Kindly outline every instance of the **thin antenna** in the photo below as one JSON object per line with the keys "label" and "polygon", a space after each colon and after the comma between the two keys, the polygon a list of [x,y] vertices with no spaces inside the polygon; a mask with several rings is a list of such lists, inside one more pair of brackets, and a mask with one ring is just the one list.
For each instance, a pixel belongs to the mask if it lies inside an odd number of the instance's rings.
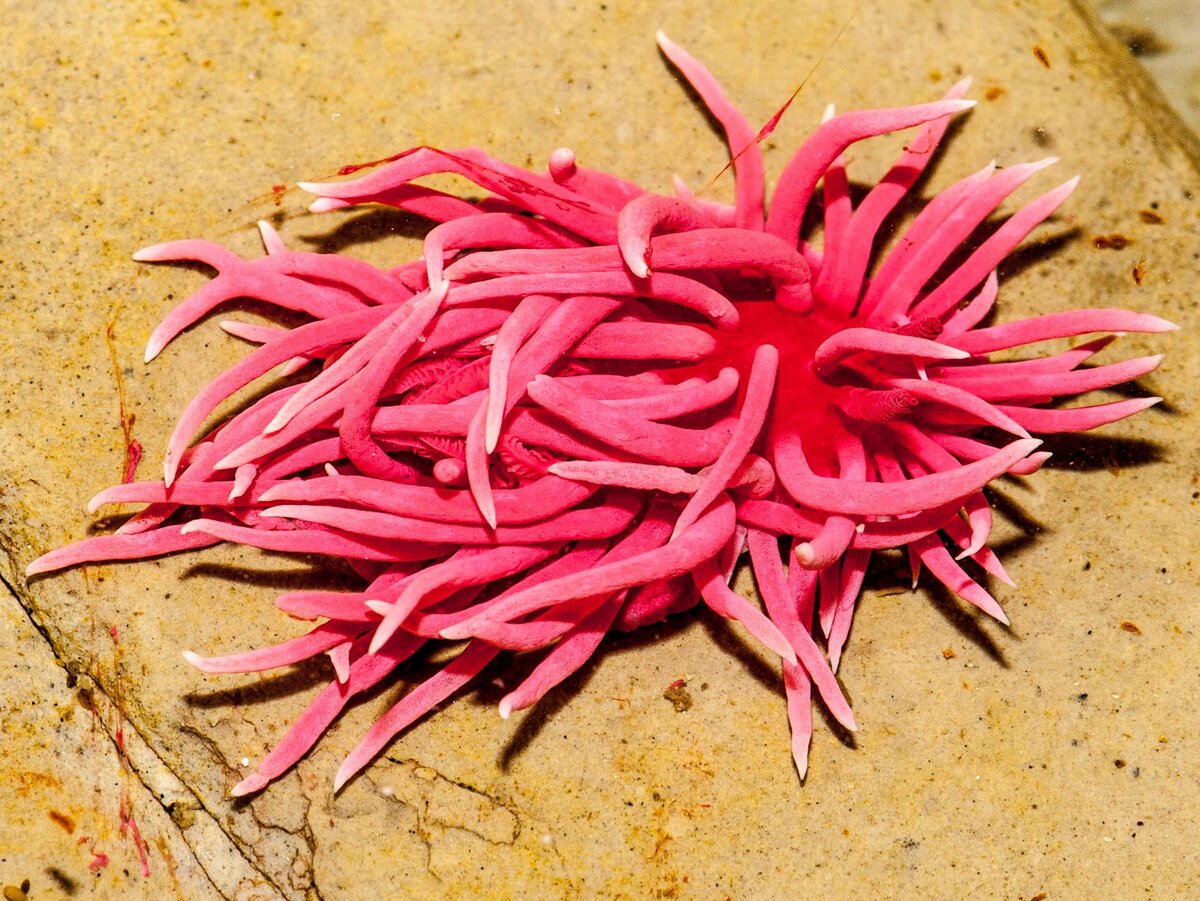
{"label": "thin antenna", "polygon": [[752,141],[736,153],[713,178],[707,188],[711,188],[751,146],[759,144],[773,132],[790,106],[812,77],[825,61],[864,5],[867,0],[860,0],[851,12],[815,63],[779,110],[761,127]]}

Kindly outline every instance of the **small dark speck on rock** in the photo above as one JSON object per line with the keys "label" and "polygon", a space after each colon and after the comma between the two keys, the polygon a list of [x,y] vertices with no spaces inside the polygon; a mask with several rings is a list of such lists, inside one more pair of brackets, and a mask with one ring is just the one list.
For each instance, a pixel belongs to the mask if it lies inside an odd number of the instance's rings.
{"label": "small dark speck on rock", "polygon": [[1153,56],[1161,54],[1171,49],[1171,44],[1150,27],[1145,25],[1123,22],[1114,22],[1107,25],[1111,33],[1127,47],[1134,56]]}

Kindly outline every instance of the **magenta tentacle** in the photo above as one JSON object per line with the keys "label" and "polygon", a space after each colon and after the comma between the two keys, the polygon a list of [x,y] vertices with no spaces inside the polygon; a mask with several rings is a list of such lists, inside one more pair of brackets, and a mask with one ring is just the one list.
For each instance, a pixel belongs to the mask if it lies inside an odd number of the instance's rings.
{"label": "magenta tentacle", "polygon": [[284,737],[260,763],[255,773],[239,782],[230,792],[232,796],[239,797],[259,791],[298,762],[313,746],[353,697],[376,686],[425,643],[423,638],[402,633],[379,654],[367,656],[361,655],[352,663],[346,679],[329,685],[317,696]]}
{"label": "magenta tentacle", "polygon": [[688,429],[637,418],[625,413],[621,413],[572,391],[548,376],[538,376],[529,384],[528,392],[531,399],[584,433],[620,446],[625,451],[655,462],[687,466],[703,466],[715,461],[729,440],[730,432],[723,420],[704,430]]}
{"label": "magenta tentacle", "polygon": [[346,455],[364,474],[384,478],[390,477],[402,471],[397,463],[374,440],[371,434],[372,413],[386,384],[397,366],[410,352],[436,314],[441,300],[438,294],[432,292],[414,304],[408,316],[393,330],[374,357],[347,382],[347,397],[338,432]]}
{"label": "magenta tentacle", "polygon": [[679,199],[650,194],[646,194],[631,201],[621,210],[617,218],[618,237],[617,241],[620,257],[633,275],[641,279],[650,277],[652,264],[651,239],[654,235],[670,232],[693,231],[710,228],[713,224],[710,218],[703,215],[693,206]]}
{"label": "magenta tentacle", "polygon": [[978,293],[964,306],[950,315],[945,322],[943,333],[947,337],[964,333],[978,325],[993,309],[998,293],[998,273],[994,268],[987,276]]}
{"label": "magenta tentacle", "polygon": [[418,535],[421,543],[464,545],[495,545],[507,543],[528,544],[569,540],[573,537],[584,538],[611,537],[627,525],[634,512],[628,494],[613,494],[613,499],[595,507],[573,508],[561,514],[528,525],[496,526],[441,522],[374,511],[312,504],[275,506],[264,509],[260,515],[269,519],[291,519],[338,528],[365,539],[383,539],[404,540],[405,535]]}
{"label": "magenta tentacle", "polygon": [[728,441],[679,517],[672,536],[674,540],[691,526],[729,484],[745,460],[765,421],[775,384],[779,361],[778,351],[771,345],[765,344],[756,349],[741,413]]}
{"label": "magenta tentacle", "polygon": [[291,278],[239,260],[239,268],[223,270],[216,280],[203,287],[186,302],[176,307],[151,334],[144,355],[145,362],[151,362],[171,340],[221,304],[240,297],[253,298],[285,309],[307,314],[319,319],[360,311],[363,305],[343,296],[338,296],[300,279]]}
{"label": "magenta tentacle", "polygon": [[798,239],[800,223],[813,190],[821,177],[836,158],[852,144],[864,139],[904,129],[964,111],[975,105],[974,101],[960,100],[947,100],[903,108],[849,112],[842,114],[824,123],[794,155],[780,176],[765,227],[766,231],[794,245]]}
{"label": "magenta tentacle", "polygon": [[[844,313],[851,314],[860,297],[874,242],[885,219],[908,192],[933,158],[952,116],[944,116],[925,124],[905,148],[898,160],[880,182],[873,186],[853,215],[844,233],[836,266],[823,264],[816,291],[820,297]],[[958,100],[964,97],[970,85],[970,78],[957,82],[944,96],[942,100]]]}
{"label": "magenta tentacle", "polygon": [[499,701],[500,717],[507,719],[513,710],[521,710],[533,705],[552,689],[575,672],[591,657],[607,633],[620,609],[620,604],[612,599],[595,609],[565,634],[563,638],[519,685]]}
{"label": "magenta tentacle", "polygon": [[748,542],[756,580],[768,611],[792,646],[807,676],[815,684],[831,714],[846,728],[853,731],[857,728],[853,714],[827,662],[811,637],[809,629],[793,605],[784,574],[776,539],[767,533],[752,528],[748,534]]}
{"label": "magenta tentacle", "polygon": [[1011,217],[994,233],[960,266],[935,289],[920,301],[909,314],[914,318],[924,316],[941,317],[952,311],[968,292],[980,284],[997,265],[1038,225],[1054,213],[1074,190],[1080,179],[1076,176],[1023,208]]}
{"label": "magenta tentacle", "polygon": [[664,54],[686,79],[724,129],[736,183],[736,216],[734,227],[756,231],[763,229],[764,195],[764,166],[761,152],[754,132],[741,112],[730,103],[719,83],[703,65],[659,31],[656,36],[658,44]]}
{"label": "magenta tentacle", "polygon": [[1176,330],[1177,326],[1154,315],[1118,309],[1092,309],[1053,313],[988,328],[974,330],[945,338],[948,344],[976,355],[1052,339],[1072,337],[1097,332],[1129,332],[1158,333]]}
{"label": "magenta tentacle", "polygon": [[494,453],[498,444],[504,416],[507,411],[507,395],[509,374],[513,360],[518,350],[537,330],[544,320],[559,304],[554,299],[540,295],[533,295],[523,299],[501,326],[489,360],[489,388],[485,418],[485,438],[484,447],[487,454]]}
{"label": "magenta tentacle", "polygon": [[543,216],[550,222],[567,228],[590,241],[611,244],[615,236],[615,225],[610,214],[598,204],[543,177],[514,167],[473,149],[446,151],[422,146],[402,154],[393,162],[368,176],[348,182],[318,184],[300,182],[301,189],[322,197],[358,203],[376,200],[376,196],[405,185],[414,179],[431,174],[450,173],[461,175],[531,213]]}
{"label": "magenta tentacle", "polygon": [[504,578],[523,571],[550,557],[558,548],[502,546],[467,556],[461,554],[445,562],[431,567],[414,576],[397,597],[376,629],[368,650],[372,655],[382,648],[413,610],[422,604],[427,605],[448,596],[460,588]]}
{"label": "magenta tentacle", "polygon": [[428,233],[423,244],[423,254],[426,266],[428,284],[433,288],[442,283],[443,269],[447,255],[478,247],[497,248],[503,247],[546,248],[579,246],[580,242],[568,232],[553,227],[543,221],[508,213],[482,213],[455,219],[437,226]]}
{"label": "magenta tentacle", "polygon": [[919,213],[903,232],[896,247],[889,254],[867,287],[860,302],[858,313],[860,318],[869,319],[886,291],[890,290],[906,267],[910,264],[914,255],[929,243],[946,220],[968,198],[994,174],[996,166],[994,161],[978,171],[955,183],[935,196]]}
{"label": "magenta tentacle", "polygon": [[[478,214],[478,207],[457,197],[424,186],[406,184],[378,192],[371,201],[398,208],[438,223]],[[318,213],[340,209],[353,205],[351,201],[328,197],[320,197],[308,207],[311,212]],[[304,182],[300,186],[304,190]]]}
{"label": "magenta tentacle", "polygon": [[1043,434],[1086,431],[1129,417],[1161,402],[1163,398],[1157,397],[1140,398],[1069,409],[1049,409],[996,405],[996,409],[1032,431]]}
{"label": "magenta tentacle", "polygon": [[669,360],[673,362],[691,362],[705,358],[717,350],[717,341],[707,332],[692,325],[636,321],[600,323],[570,351],[570,356],[580,358],[642,360]]}
{"label": "magenta tentacle", "polygon": [[552,152],[548,160],[548,173],[554,181],[577,193],[593,200],[615,214],[630,201],[646,193],[640,186],[605,172],[578,166],[574,152],[568,148],[559,148]]}
{"label": "magenta tentacle", "polygon": [[[852,548],[846,553],[841,562],[842,583],[836,599],[832,603],[834,610],[829,633],[827,637],[827,653],[831,668],[836,673],[850,630],[855,605],[865,577],[870,551]],[[828,603],[827,599],[822,603]]]}
{"label": "magenta tentacle", "polygon": [[169,441],[164,463],[164,478],[168,485],[173,481],[186,443],[203,422],[221,402],[275,366],[303,353],[362,337],[367,330],[385,318],[386,308],[373,308],[333,320],[315,322],[296,328],[286,340],[279,340],[261,347],[244,360],[217,378],[190,403],[180,418]]}
{"label": "magenta tentacle", "polygon": [[499,649],[480,642],[472,642],[454,661],[436,675],[415,688],[378,720],[345,759],[335,775],[334,790],[338,791],[356,773],[381,751],[391,738],[468,683],[499,653]]}
{"label": "magenta tentacle", "polygon": [[[443,638],[449,633],[483,639],[494,645],[514,650],[529,650],[547,645],[573,629],[603,605],[614,602],[618,608],[625,597],[626,587],[580,596],[567,596],[560,602],[546,606],[534,587],[549,585],[561,586],[571,576],[585,571],[578,570],[574,573],[564,573],[552,579],[531,580],[520,588],[499,599],[477,615],[442,631]],[[655,500],[635,527],[612,544],[595,566],[615,570],[624,562],[645,557],[666,543],[671,527],[670,519],[676,508],[669,501]],[[520,622],[520,618],[544,608],[532,622]]]}
{"label": "magenta tentacle", "polygon": [[556,295],[607,295],[617,297],[641,297],[693,310],[723,328],[732,329],[738,325],[737,307],[722,294],[691,278],[664,272],[655,273],[642,281],[623,271],[597,271],[580,273],[552,273],[535,275],[510,275],[456,286],[447,298],[447,305],[476,304],[501,298],[521,297],[536,293]]}
{"label": "magenta tentacle", "polygon": [[218,657],[202,657],[190,651],[184,651],[183,656],[190,664],[203,672],[211,674],[260,672],[300,662],[330,650],[351,638],[362,629],[355,624],[330,622],[318,626],[305,635],[268,647],[242,653]]}
{"label": "magenta tentacle", "polygon": [[[1048,158],[1043,161],[1004,168],[992,175],[972,191],[943,219],[925,242],[918,247],[889,284],[886,296],[871,310],[867,320],[869,324],[880,326],[893,325],[907,318],[911,304],[922,289],[960,244],[1014,191],[1042,169],[1056,162],[1056,158]],[[981,281],[986,270],[979,275]]]}
{"label": "magenta tentacle", "polygon": [[819,375],[826,375],[843,360],[859,353],[888,354],[917,357],[932,360],[951,360],[968,358],[969,354],[962,350],[919,337],[913,337],[866,328],[848,328],[833,335],[819,346],[814,355],[813,367]]}
{"label": "magenta tentacle", "polygon": [[[507,599],[502,614],[507,618],[575,598],[596,596],[652,581],[674,577],[688,572],[701,563],[714,557],[732,535],[734,520],[733,503],[726,498],[717,502],[698,520],[694,529],[665,546],[618,561],[599,565],[586,572],[565,576],[512,595]],[[470,623],[443,631],[443,637],[453,639],[468,637]],[[488,618],[494,620],[501,614],[490,610]]]}
{"label": "magenta tentacle", "polygon": [[[797,542],[795,556],[800,565],[807,569],[823,570],[835,564],[846,552],[858,530],[859,522],[856,518],[842,515],[834,515],[827,518],[816,535],[809,541]],[[862,442],[848,432],[839,436],[837,446],[840,479],[852,482],[864,482],[867,477],[867,466],[865,452]]]}
{"label": "magenta tentacle", "polygon": [[731,589],[715,564],[709,562],[699,567],[693,575],[698,589],[705,602],[713,611],[726,618],[741,622],[748,632],[770,650],[781,657],[786,663],[797,664],[796,654],[786,637],[772,621],[746,599]]}
{"label": "magenta tentacle", "polygon": [[102,535],[80,541],[49,552],[32,561],[25,569],[27,577],[76,566],[87,563],[131,560],[208,547],[218,543],[220,539],[216,536],[190,533],[180,526],[162,526],[152,531],[129,534]]}

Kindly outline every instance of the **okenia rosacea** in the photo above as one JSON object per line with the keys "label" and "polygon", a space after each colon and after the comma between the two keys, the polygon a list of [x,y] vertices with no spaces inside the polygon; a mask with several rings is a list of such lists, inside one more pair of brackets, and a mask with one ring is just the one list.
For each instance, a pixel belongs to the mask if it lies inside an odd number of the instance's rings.
{"label": "okenia rosacea", "polygon": [[[935,103],[828,116],[783,169],[767,212],[760,140],[776,120],[756,134],[700,63],[660,35],[659,45],[725,129],[737,187],[733,207],[695,196],[679,182],[672,198],[581,166],[568,149],[551,153],[547,175],[520,170],[474,149],[414,148],[357,180],[300,186],[317,196],[314,212],[379,202],[432,220],[422,258],[386,272],[349,258],[289,251],[269,224],[260,226],[267,255],[249,262],[207,241],[183,240],[142,249],[139,262],[196,261],[216,269],[216,278],[172,311],[150,337],[146,360],[224,301],[250,297],[306,317],[291,329],[223,321],[226,332],[261,346],[204,388],[186,408],[167,446],[162,481],[121,484],[100,493],[89,505],[147,504],[115,532],[50,552],[29,566],[30,575],[88,562],[136,559],[224,542],[346,560],[366,584],[359,592],[293,591],[275,602],[289,616],[322,621],[303,637],[229,657],[185,657],[204,673],[260,672],[328,654],[335,677],[233,795],[257,792],[302,758],[353,697],[380,684],[430,640],[467,641],[456,657],[384,714],[339,767],[338,789],[404,729],[470,681],[503,650],[540,653],[540,662],[500,702],[501,717],[533,704],[585,663],[607,633],[657,622],[702,600],[781,657],[795,764],[806,773],[813,687],[836,721],[854,730],[854,717],[835,677],[872,550],[897,549],[960,597],[1007,624],[1000,606],[961,561],[1011,584],[987,542],[993,519],[983,488],[1002,474],[1029,475],[1047,459],[1032,434],[1084,431],[1142,411],[1158,397],[1062,408],[1055,401],[1149,374],[1159,356],[1084,368],[1112,333],[1049,355],[991,360],[993,352],[1094,333],[1161,332],[1174,327],[1156,316],[1114,309],[1071,310],[983,328],[998,297],[997,265],[1071,194],[1076,178],[1046,193],[982,236],[979,229],[1009,195],[1054,160],[977,171],[933,197],[881,254],[895,210],[927,167],[952,118],[972,106],[964,80]],[[854,204],[843,153],[860,140],[919,126],[890,171]],[[193,435],[221,403],[269,372],[308,377],[278,384],[192,445]],[[486,193],[468,201],[416,182],[439,172],[464,176]],[[766,612],[728,587],[734,569],[746,551]]]}

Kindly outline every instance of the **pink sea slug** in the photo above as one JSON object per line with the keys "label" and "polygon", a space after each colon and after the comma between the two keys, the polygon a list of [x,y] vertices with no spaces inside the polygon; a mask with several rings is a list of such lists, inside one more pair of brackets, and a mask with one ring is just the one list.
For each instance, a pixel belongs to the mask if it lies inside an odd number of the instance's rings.
{"label": "pink sea slug", "polygon": [[[146,359],[221,303],[247,296],[307,317],[291,330],[224,321],[225,331],[261,346],[202,390],[182,414],[166,451],[162,481],[125,483],[101,492],[89,506],[135,502],[147,505],[115,532],[50,552],[29,566],[35,574],[92,561],[129,560],[226,542],[345,559],[364,580],[360,592],[294,591],[275,602],[291,617],[323,621],[301,638],[227,657],[184,656],[205,673],[261,672],[327,654],[335,677],[233,795],[259,791],[303,757],[353,697],[380,684],[428,641],[467,640],[457,657],[382,715],[337,771],[338,788],[409,725],[470,681],[503,650],[540,653],[540,662],[500,703],[500,715],[531,706],[586,662],[608,631],[649,624],[702,601],[781,657],[795,764],[805,774],[813,689],[843,727],[856,726],[835,676],[872,550],[899,548],[962,599],[1006,624],[1001,607],[961,561],[1011,584],[987,541],[993,518],[982,488],[1002,474],[1031,475],[1048,457],[1033,434],[1083,431],[1130,416],[1158,397],[1063,408],[1055,400],[1137,379],[1157,367],[1159,356],[1082,368],[1117,333],[1173,329],[1156,316],[1114,309],[1070,311],[984,327],[998,294],[997,265],[1072,193],[1074,178],[1023,207],[976,245],[968,243],[1007,196],[1054,160],[998,168],[992,163],[933,197],[878,262],[880,233],[930,161],[952,118],[970,107],[964,81],[932,104],[830,115],[787,163],[766,212],[763,162],[755,133],[701,64],[660,35],[660,46],[726,130],[737,185],[733,207],[695,197],[681,183],[672,198],[579,165],[567,149],[552,153],[547,175],[517,169],[475,150],[412,149],[355,181],[304,185],[319,212],[371,201],[432,219],[422,258],[385,272],[353,259],[290,251],[264,222],[265,257],[248,262],[207,241],[175,241],[139,251],[137,261],[199,261],[218,271],[215,279],[171,312],[150,338]],[[843,155],[858,140],[920,127],[886,176],[854,205]],[[277,367],[309,378],[270,390],[193,444],[194,434],[221,402]],[[436,172],[463,175],[488,193],[472,202],[415,183]],[[993,352],[1086,334],[1102,335],[1052,355],[991,359]],[[747,552],[766,612],[728,587],[732,570]],[[806,215],[824,226],[820,248],[804,240]]]}

